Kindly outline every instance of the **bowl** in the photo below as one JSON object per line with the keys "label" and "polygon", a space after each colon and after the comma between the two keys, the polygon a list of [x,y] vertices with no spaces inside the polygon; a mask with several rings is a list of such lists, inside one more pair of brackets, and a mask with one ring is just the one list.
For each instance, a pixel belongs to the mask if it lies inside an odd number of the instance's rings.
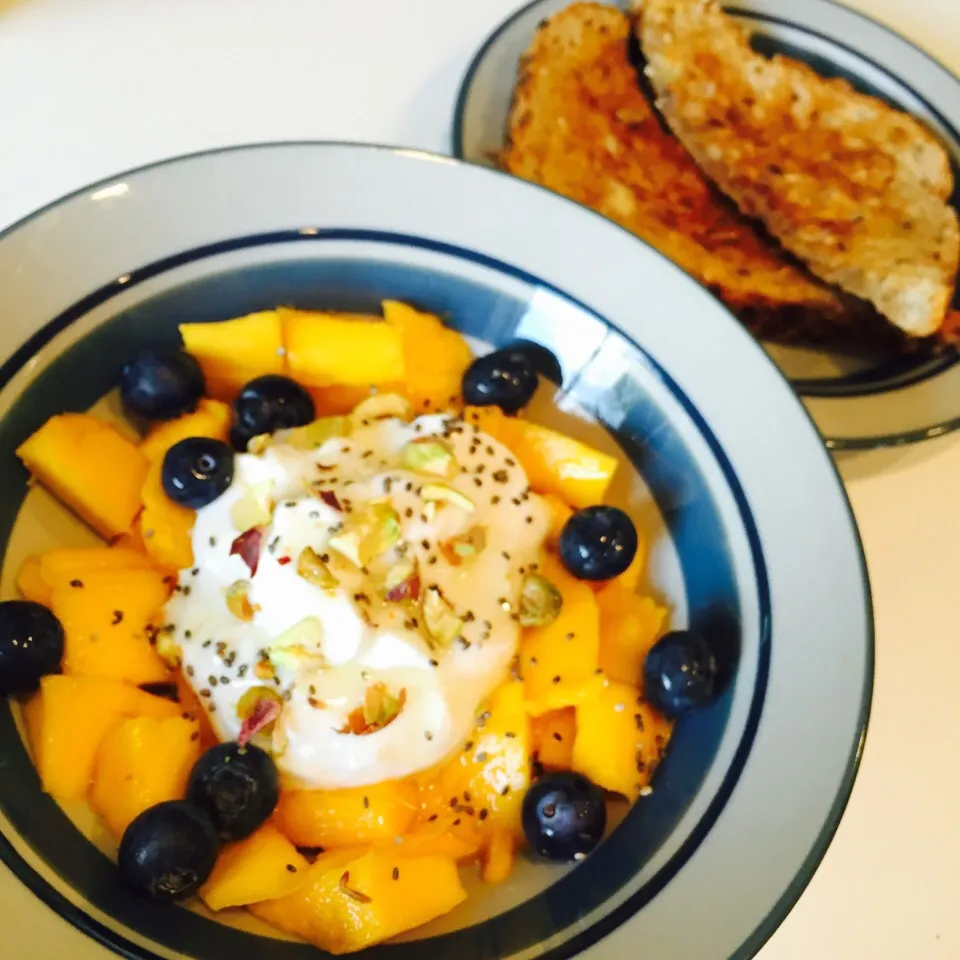
{"label": "bowl", "polygon": [[[855,350],[821,349],[764,344],[801,397],[831,450],[858,450],[901,445],[943,435],[960,425],[957,413],[957,393],[960,377],[956,346],[937,342],[918,344],[910,351],[860,346]],[[740,0],[723,6],[750,35],[753,47],[764,56],[785,55],[805,63],[824,77],[841,77],[861,92],[875,96],[927,124],[947,150],[956,179],[960,155],[960,78],[904,37],[861,12],[831,0],[795,0],[788,6],[778,0]],[[569,0],[532,0],[499,25],[478,49],[462,81],[453,117],[452,152],[459,158],[491,167],[506,145],[508,121],[520,58],[531,43],[540,23],[570,5]],[[634,5],[628,0],[609,0],[609,5],[627,10]],[[960,210],[960,197],[955,189],[949,203]],[[631,49],[631,58],[642,67],[640,50]],[[960,306],[960,296],[954,296],[953,308]]]}
{"label": "bowl", "polygon": [[[421,956],[466,958],[624,956],[639,944],[663,960],[724,960],[751,956],[784,917],[816,869],[841,817],[860,758],[872,690],[873,648],[869,587],[857,531],[837,474],[812,423],[775,366],[723,307],[663,257],[616,226],[548,192],[489,170],[409,150],[345,144],[290,143],[243,147],[189,156],[118,175],[41,209],[0,236],[0,463],[4,598],[15,596],[14,577],[22,557],[59,544],[85,544],[93,535],[28,480],[13,450],[52,414],[93,408],[116,413],[114,389],[121,362],[143,344],[176,343],[178,322],[217,320],[281,304],[371,312],[388,296],[432,310],[476,342],[494,346],[519,338],[545,345],[558,358],[563,382],[550,388],[544,416],[622,460],[612,499],[631,513],[651,546],[647,588],[669,606],[673,626],[690,625],[710,636],[718,655],[723,692],[710,707],[680,720],[651,794],[630,810],[595,852],[573,868],[523,862],[506,885],[475,888],[464,906],[412,936],[372,951],[399,960]],[[0,857],[41,899],[92,937],[124,956],[304,960],[317,952],[248,919],[222,923],[197,906],[161,906],[141,899],[120,885],[108,844],[83,805],[60,805],[42,792],[22,735],[20,704],[0,710]]]}

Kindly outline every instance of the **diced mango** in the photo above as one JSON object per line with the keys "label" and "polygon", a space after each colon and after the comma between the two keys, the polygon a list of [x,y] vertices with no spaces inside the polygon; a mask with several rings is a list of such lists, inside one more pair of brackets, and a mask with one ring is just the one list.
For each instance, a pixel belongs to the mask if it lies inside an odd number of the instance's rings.
{"label": "diced mango", "polygon": [[17,449],[17,455],[41,484],[107,539],[130,531],[140,507],[140,493],[147,471],[147,461],[136,445],[122,436],[115,428],[86,414],[64,414],[52,417]]}
{"label": "diced mango", "polygon": [[41,575],[52,590],[67,586],[72,580],[103,571],[128,570],[149,570],[154,568],[149,559],[142,554],[127,548],[119,547],[93,547],[89,548],[59,548],[48,551],[39,557]]}
{"label": "diced mango", "polygon": [[561,532],[567,521],[573,514],[573,509],[563,500],[555,494],[547,494],[543,496],[551,511],[551,522],[548,534],[548,545],[552,548],[556,547]]}
{"label": "diced mango", "polygon": [[400,389],[413,405],[416,412],[431,412],[459,407],[463,374],[474,358],[468,344],[458,332],[449,328],[436,316],[418,311],[406,304],[396,301],[384,301],[383,308],[385,321],[400,331],[403,338],[405,377]]}
{"label": "diced mango", "polygon": [[17,588],[23,597],[27,600],[49,606],[52,593],[50,586],[42,575],[41,560],[40,556],[30,556],[23,561],[18,571],[16,580]]}
{"label": "diced mango", "polygon": [[63,799],[78,799],[85,795],[90,785],[99,748],[107,732],[124,718],[141,716],[161,719],[179,716],[179,705],[126,684],[100,677],[52,675],[42,678],[39,691],[29,703],[25,712],[30,742],[44,790]]}
{"label": "diced mango", "polygon": [[162,460],[168,450],[181,440],[191,437],[207,437],[223,441],[227,440],[232,412],[228,404],[205,397],[199,400],[197,409],[174,420],[159,423],[152,427],[141,443],[140,448],[143,454],[152,462]]}
{"label": "diced mango", "polygon": [[273,818],[279,829],[297,846],[332,848],[389,840],[406,832],[414,821],[418,807],[417,787],[408,781],[388,781],[364,787],[334,790],[283,790]]}
{"label": "diced mango", "polygon": [[221,400],[231,401],[244,385],[252,379],[267,374],[285,372],[283,341],[281,322],[277,311],[268,310],[233,319],[211,323],[182,323],[179,328],[186,351],[195,357],[202,367],[206,381],[206,394]]}
{"label": "diced mango", "polygon": [[161,478],[162,461],[156,461],[151,466],[142,489],[143,510],[139,522],[142,537],[149,557],[159,566],[172,571],[189,568],[193,566],[192,533],[196,512],[171,501],[163,490]]}
{"label": "diced mango", "polygon": [[266,900],[276,900],[290,895],[308,881],[309,865],[288,839],[268,822],[247,838],[228,845],[221,850],[212,874],[199,890],[199,895],[209,909],[216,911]]}
{"label": "diced mango", "polygon": [[482,868],[482,877],[485,882],[494,884],[504,882],[512,872],[515,858],[516,846],[516,839],[514,833],[508,830],[500,829],[493,829],[490,835],[488,844],[484,852],[484,858]]}
{"label": "diced mango", "polygon": [[310,387],[336,386],[366,386],[404,382],[404,358],[402,334],[398,329],[382,321],[366,317],[282,309],[280,313],[283,323],[289,372],[294,379]]}
{"label": "diced mango", "polygon": [[103,817],[111,831],[119,838],[128,825],[143,811],[159,802],[184,798],[190,770],[201,754],[197,723],[180,716],[163,719],[139,717],[123,721],[107,733],[99,747],[90,796],[92,805]]}
{"label": "diced mango", "polygon": [[425,774],[422,780],[422,802],[425,813],[449,814],[452,810],[460,818],[473,818],[478,828],[485,829],[500,826],[517,833],[520,828],[520,811],[524,794],[529,786],[531,764],[529,726],[524,699],[524,688],[522,682],[509,680],[498,687],[486,708],[479,716],[477,726],[464,746],[436,771]]}
{"label": "diced mango", "polygon": [[196,693],[181,671],[177,670],[174,676],[177,690],[177,697],[182,711],[188,718],[197,721],[200,737],[199,741],[202,750],[205,750],[219,742],[210,722],[208,715]]}
{"label": "diced mango", "polygon": [[315,404],[317,418],[350,414],[358,404],[371,395],[370,387],[360,386],[326,386],[307,388]]}
{"label": "diced mango", "polygon": [[163,681],[168,678],[168,669],[148,640],[146,628],[155,612],[164,604],[171,590],[162,572],[155,570],[106,570],[93,571],[53,591],[51,607],[65,630],[64,673],[76,675],[93,675],[139,684]]}
{"label": "diced mango", "polygon": [[641,684],[643,665],[647,653],[657,640],[664,626],[667,611],[650,598],[640,596],[621,583],[618,578],[602,589],[597,595],[600,614],[600,667],[611,680],[637,685]]}
{"label": "diced mango", "polygon": [[467,407],[465,413],[467,420],[498,440],[512,451],[523,468],[534,491],[541,494],[553,494],[576,509],[602,503],[618,464],[616,459],[581,442],[544,426],[514,417],[507,417],[495,407]]}
{"label": "diced mango", "polygon": [[399,844],[394,843],[396,853],[403,857],[435,855],[449,857],[459,862],[472,859],[477,855],[485,842],[475,817],[455,812],[436,815],[436,819],[418,824],[410,832],[403,835]]}
{"label": "diced mango", "polygon": [[637,688],[628,684],[609,682],[597,697],[577,707],[577,729],[573,754],[573,768],[588,777],[604,789],[619,793],[632,800],[647,786],[662,757],[671,733],[671,724],[643,701]]}
{"label": "diced mango", "polygon": [[599,663],[599,614],[596,595],[587,584],[572,577],[552,554],[545,554],[539,571],[558,588],[563,599],[559,617],[552,623],[524,631],[520,653],[521,672],[525,680],[529,711],[534,715],[576,704],[596,689],[594,682]]}
{"label": "diced mango", "polygon": [[357,951],[419,926],[448,912],[464,900],[466,895],[459,878],[455,862],[450,858],[435,856],[412,858],[397,857],[387,848],[377,848],[346,864],[334,866],[322,856],[310,869],[306,883],[293,893],[283,898],[251,905],[250,909],[258,917],[281,930],[299,936],[324,950],[337,954]]}
{"label": "diced mango", "polygon": [[569,770],[572,764],[573,746],[576,733],[576,712],[574,708],[569,707],[559,710],[550,711],[532,719],[531,724],[532,748],[541,766],[553,770]]}

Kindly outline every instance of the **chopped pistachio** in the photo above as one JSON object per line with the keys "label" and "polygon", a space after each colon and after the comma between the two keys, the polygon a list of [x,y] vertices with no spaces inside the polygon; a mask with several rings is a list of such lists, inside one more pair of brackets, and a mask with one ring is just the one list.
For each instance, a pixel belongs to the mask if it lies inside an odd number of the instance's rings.
{"label": "chopped pistachio", "polygon": [[384,727],[399,714],[405,700],[405,694],[402,690],[400,696],[391,695],[383,683],[376,683],[366,688],[363,712],[365,723],[370,727]]}
{"label": "chopped pistachio", "polygon": [[458,490],[448,485],[435,483],[426,485],[422,488],[421,495],[424,500],[449,503],[467,512],[473,512],[475,508],[474,501]]}
{"label": "chopped pistachio", "polygon": [[234,616],[243,621],[248,622],[252,620],[256,609],[249,599],[249,592],[251,585],[248,580],[237,580],[227,589],[226,598],[227,607]]}
{"label": "chopped pistachio", "polygon": [[459,566],[465,561],[479,554],[486,546],[485,528],[477,526],[472,528],[466,533],[440,545],[441,551],[449,563],[454,566]]}
{"label": "chopped pistachio", "polygon": [[245,487],[240,498],[232,505],[230,513],[232,522],[238,530],[243,531],[269,524],[271,520],[273,511],[272,494],[274,483],[271,479],[251,486]]}
{"label": "chopped pistachio", "polygon": [[518,615],[518,621],[522,627],[544,626],[556,620],[561,610],[563,599],[559,590],[545,577],[536,573],[528,573],[523,579]]}
{"label": "chopped pistachio", "polygon": [[389,568],[380,589],[388,602],[399,602],[418,599],[420,590],[420,584],[415,557],[404,556]]}
{"label": "chopped pistachio", "polygon": [[330,439],[347,437],[351,434],[352,426],[349,418],[344,416],[332,416],[318,419],[304,426],[281,430],[276,433],[272,439],[273,443],[285,443],[297,449],[304,450],[319,449]]}
{"label": "chopped pistachio", "polygon": [[301,552],[297,561],[297,573],[310,583],[327,591],[335,590],[340,583],[313,548],[305,547]]}
{"label": "chopped pistachio", "polygon": [[236,710],[237,718],[242,721],[246,721],[255,714],[261,701],[274,702],[282,706],[282,696],[273,688],[261,685],[248,688],[242,695],[237,703]]}
{"label": "chopped pistachio", "polygon": [[371,396],[363,400],[354,408],[353,417],[355,422],[365,420],[377,420],[395,418],[407,421],[411,418],[413,412],[411,404],[406,398],[394,393],[384,393]]}
{"label": "chopped pistachio", "polygon": [[296,669],[306,660],[313,659],[323,660],[320,648],[324,634],[322,622],[317,616],[306,616],[275,638],[267,648],[271,662],[278,666]]}
{"label": "chopped pistachio", "polygon": [[168,666],[177,667],[179,664],[181,653],[181,649],[178,643],[174,639],[171,633],[163,631],[157,635],[156,644],[156,649],[160,657],[166,662]]}
{"label": "chopped pistachio", "polygon": [[401,465],[409,470],[447,479],[452,478],[458,471],[458,464],[451,449],[444,442],[432,437],[426,437],[412,440],[404,446],[401,452]]}
{"label": "chopped pistachio", "polygon": [[431,585],[425,592],[422,603],[423,621],[427,639],[433,644],[440,646],[447,646],[460,634],[464,622],[457,616],[448,602],[437,587]]}
{"label": "chopped pistachio", "polygon": [[330,537],[329,547],[358,567],[364,567],[374,558],[395,546],[400,538],[400,518],[396,511],[386,502],[372,502],[354,514],[342,528]]}

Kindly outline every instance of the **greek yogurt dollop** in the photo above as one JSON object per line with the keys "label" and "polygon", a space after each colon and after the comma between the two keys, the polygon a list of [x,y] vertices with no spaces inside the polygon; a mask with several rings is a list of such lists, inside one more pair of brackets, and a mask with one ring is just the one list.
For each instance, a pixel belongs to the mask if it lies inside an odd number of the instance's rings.
{"label": "greek yogurt dollop", "polygon": [[[458,416],[437,414],[406,422],[397,418],[356,421],[349,435],[328,439],[315,449],[273,442],[262,453],[237,455],[234,482],[224,495],[198,512],[193,535],[194,569],[181,571],[176,591],[166,608],[166,630],[179,648],[183,669],[221,739],[236,739],[243,725],[237,707],[246,690],[267,688],[281,698],[281,712],[272,729],[272,747],[280,771],[294,783],[325,789],[359,786],[410,775],[442,761],[469,734],[478,706],[508,674],[521,637],[517,614],[523,580],[534,569],[550,524],[550,507],[530,491],[525,473],[504,446]],[[253,535],[261,545],[251,573],[251,550],[236,541],[244,533],[241,502],[269,502],[272,511]],[[445,476],[407,467],[411,442],[421,452],[439,447],[453,456]],[[389,721],[357,734],[357,718],[369,714],[370,690],[394,712]],[[423,622],[428,602],[443,622],[439,638]],[[387,547],[373,556],[353,551],[365,536],[367,550]],[[406,571],[407,580],[391,595],[386,588]],[[395,598],[418,586],[419,601]]]}

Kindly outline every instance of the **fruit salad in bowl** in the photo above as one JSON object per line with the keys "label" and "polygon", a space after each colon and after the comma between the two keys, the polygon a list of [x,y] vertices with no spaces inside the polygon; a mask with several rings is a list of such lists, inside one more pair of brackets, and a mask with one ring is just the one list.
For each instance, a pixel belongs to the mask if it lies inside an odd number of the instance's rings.
{"label": "fruit salad in bowl", "polygon": [[[667,610],[640,590],[646,541],[626,512],[603,502],[618,460],[523,416],[541,383],[537,367],[559,365],[548,351],[519,343],[475,357],[467,342],[437,317],[388,300],[381,318],[281,309],[217,323],[182,325],[183,350],[141,350],[122,366],[118,386],[122,411],[145,432],[137,444],[91,413],[50,417],[17,451],[33,476],[105,538],[105,546],[49,552],[24,559],[17,580],[23,599],[0,603],[0,682],[7,693],[31,694],[23,704],[27,735],[44,787],[57,798],[88,800],[118,841],[118,875],[138,894],[164,903],[196,895],[213,911],[245,906],[265,922],[335,953],[361,949],[450,912],[467,896],[458,871],[476,868],[488,883],[505,882],[519,853],[567,863],[584,859],[605,835],[607,793],[632,802],[649,793],[676,716],[712,700],[717,663],[707,640],[690,631],[668,631]],[[59,467],[67,446],[109,449],[112,484],[97,484]],[[235,367],[236,331],[255,329],[256,340],[280,343]],[[77,743],[78,702],[95,700],[104,721]],[[351,361],[350,382],[337,383],[339,354]],[[429,349],[430,365],[405,362]]]}
{"label": "fruit salad in bowl", "polygon": [[[854,776],[869,701],[871,634],[862,559],[847,505],[818,437],[781,376],[722,308],[664,260],[604,220],[503,175],[401,151],[330,145],[284,145],[214,153],[138,171],[65,200],[0,237],[0,455],[0,534],[5,545],[0,592],[0,683],[9,705],[0,711],[0,860],[49,905],[103,945],[132,958],[292,960],[368,949],[400,960],[620,956],[638,942],[669,960],[728,960],[784,914],[828,841]],[[701,904],[703,924],[687,924],[690,902]]]}

